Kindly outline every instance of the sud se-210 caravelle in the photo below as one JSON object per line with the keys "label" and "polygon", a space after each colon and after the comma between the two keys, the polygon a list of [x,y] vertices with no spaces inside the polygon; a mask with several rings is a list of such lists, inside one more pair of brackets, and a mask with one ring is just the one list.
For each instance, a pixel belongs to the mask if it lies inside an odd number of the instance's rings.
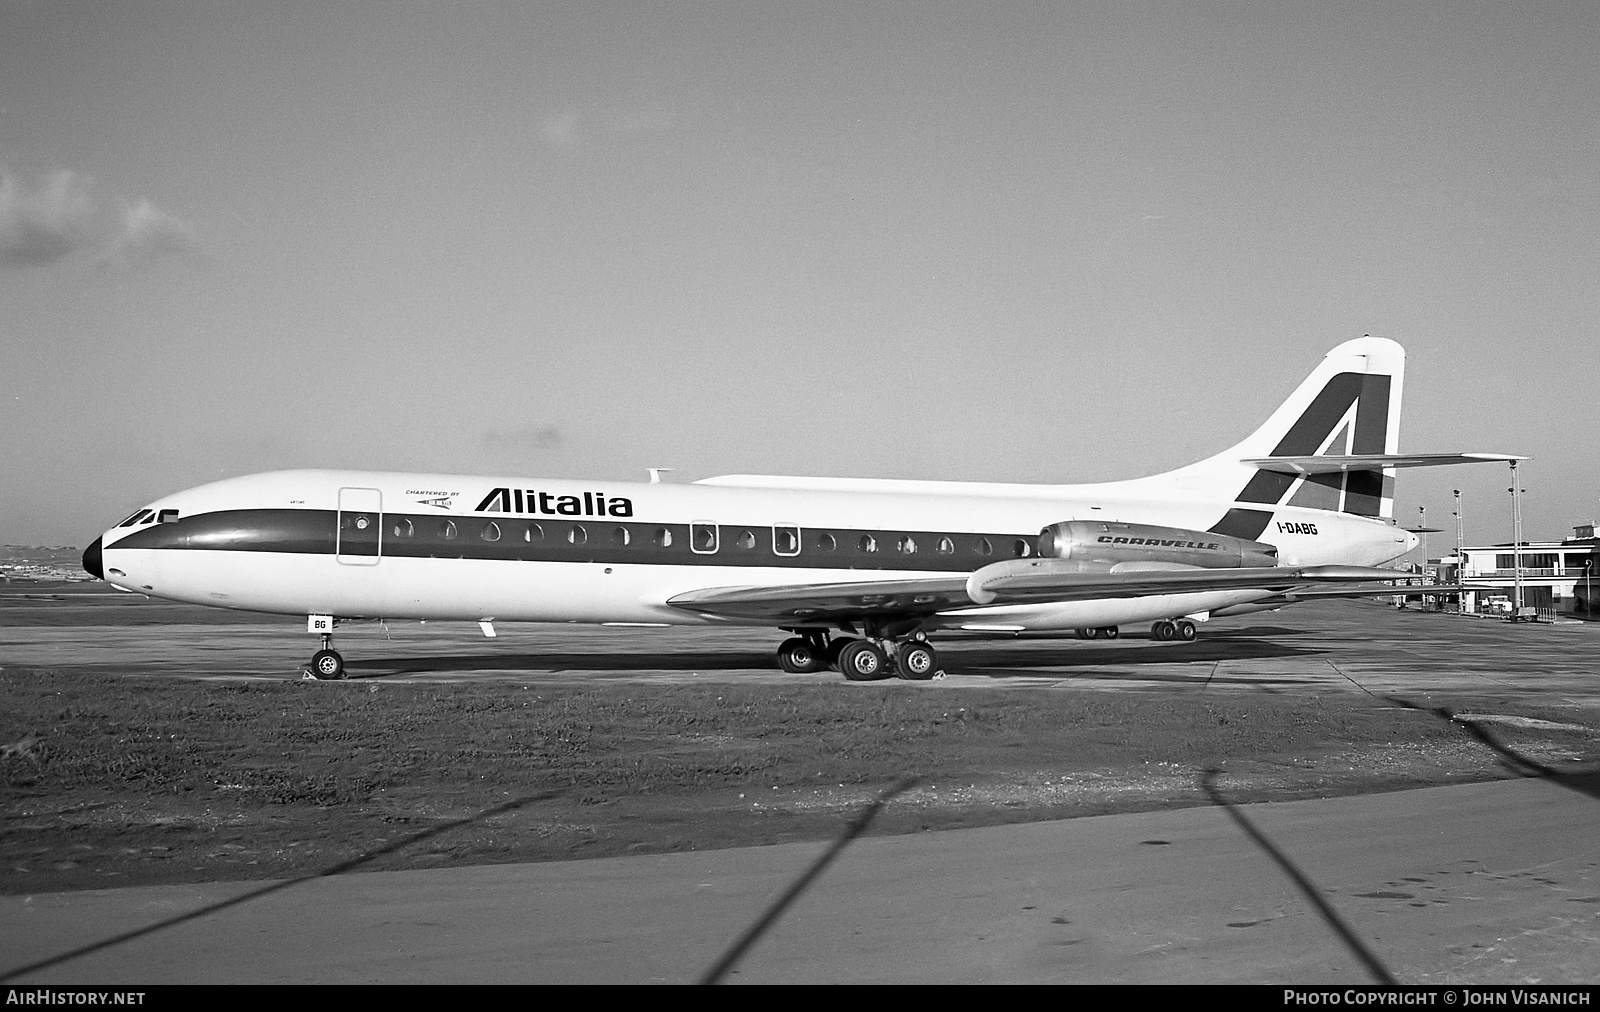
{"label": "sud se-210 caravelle", "polygon": [[1523,458],[1502,454],[1400,454],[1397,449],[1405,352],[1393,340],[1365,337],[1335,348],[1259,429],[1230,449],[1172,472],[1131,480],[1076,486],[731,475],[685,484],[649,484],[332,470],[279,471],[219,481],[163,497],[99,536],[83,555],[85,570],[125,590],[187,603],[304,616],[323,640],[308,669],[319,678],[342,678],[345,664],[331,643],[340,619],[471,620],[492,636],[494,621],[570,622],[633,626],[742,624],[788,630],[777,661],[793,673],[834,667],[850,679],[933,677],[940,665],[929,635],[944,630],[993,633],[1056,630],[1111,638],[1122,624],[1151,622],[1157,639],[1194,639],[1195,623],[1333,594],[1376,593],[1402,574],[1381,568],[1417,543],[1393,518],[1396,468]]}

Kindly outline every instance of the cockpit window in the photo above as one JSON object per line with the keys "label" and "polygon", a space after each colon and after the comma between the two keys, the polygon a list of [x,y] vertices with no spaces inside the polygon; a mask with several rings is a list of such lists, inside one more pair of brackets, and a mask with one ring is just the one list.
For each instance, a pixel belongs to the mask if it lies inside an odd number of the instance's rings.
{"label": "cockpit window", "polygon": [[179,517],[179,511],[176,509],[164,509],[159,512],[157,520],[158,523],[167,523],[176,522]]}
{"label": "cockpit window", "polygon": [[141,509],[132,514],[117,526],[120,527],[129,527],[134,525],[152,511]]}

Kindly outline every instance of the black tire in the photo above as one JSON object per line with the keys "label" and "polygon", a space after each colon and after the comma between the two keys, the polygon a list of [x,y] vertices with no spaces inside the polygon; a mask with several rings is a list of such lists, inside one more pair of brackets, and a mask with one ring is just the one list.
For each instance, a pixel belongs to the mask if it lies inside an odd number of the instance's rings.
{"label": "black tire", "polygon": [[1081,630],[1083,639],[1094,640],[1100,639],[1101,634],[1101,630],[1097,627],[1092,627]]}
{"label": "black tire", "polygon": [[1099,629],[1098,632],[1101,639],[1114,640],[1118,638],[1120,634],[1119,626],[1107,626]]}
{"label": "black tire", "polygon": [[865,640],[850,640],[840,652],[838,659],[839,670],[849,680],[858,681],[877,680],[886,677],[888,673],[888,661],[886,656],[875,644]]}
{"label": "black tire", "polygon": [[1168,641],[1174,638],[1175,632],[1175,626],[1173,622],[1165,620],[1161,620],[1153,624],[1151,628],[1151,634],[1156,640],[1163,641]]}
{"label": "black tire", "polygon": [[1082,640],[1092,638],[1090,634],[1090,630],[1083,628],[1078,628],[1073,630],[1075,638]]}
{"label": "black tire", "polygon": [[1197,629],[1194,623],[1185,619],[1176,623],[1175,635],[1177,639],[1186,642],[1193,642],[1197,637]]}
{"label": "black tire", "polygon": [[311,660],[311,670],[315,678],[319,680],[339,680],[345,678],[345,668],[343,658],[337,651],[330,649],[324,649],[316,652]]}
{"label": "black tire", "polygon": [[811,641],[798,637],[793,637],[783,642],[777,649],[777,659],[781,670],[790,673],[811,673],[821,670],[825,662],[824,658]]}
{"label": "black tire", "polygon": [[852,637],[845,636],[831,639],[828,644],[824,654],[824,666],[832,670],[839,670],[839,656],[846,646],[855,641]]}
{"label": "black tire", "polygon": [[937,673],[938,663],[937,653],[931,644],[924,641],[910,641],[900,645],[896,651],[896,666],[900,677],[909,680],[929,680]]}

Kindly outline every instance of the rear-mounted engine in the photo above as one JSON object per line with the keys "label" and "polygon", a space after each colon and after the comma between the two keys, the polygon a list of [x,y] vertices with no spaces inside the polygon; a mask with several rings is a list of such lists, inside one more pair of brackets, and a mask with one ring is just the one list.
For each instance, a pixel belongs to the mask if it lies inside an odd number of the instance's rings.
{"label": "rear-mounted engine", "polygon": [[1040,532],[1037,542],[1038,556],[1112,565],[1131,562],[1158,562],[1205,568],[1241,568],[1272,567],[1277,565],[1277,547],[1260,542],[1200,531],[1149,525],[1084,521],[1067,521],[1048,526]]}

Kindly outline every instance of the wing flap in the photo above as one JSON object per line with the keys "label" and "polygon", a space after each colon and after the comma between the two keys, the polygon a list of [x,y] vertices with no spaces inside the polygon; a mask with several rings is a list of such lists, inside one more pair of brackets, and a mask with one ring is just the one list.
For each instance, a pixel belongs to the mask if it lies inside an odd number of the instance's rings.
{"label": "wing flap", "polygon": [[899,580],[768,586],[735,586],[691,591],[668,598],[667,605],[709,616],[794,625],[924,617],[943,612],[996,604],[1051,603],[1244,589],[1276,590],[1287,595],[1300,588],[1404,579],[1406,575],[1392,570],[1348,566],[1268,567],[1241,569],[1208,569],[1128,564],[1099,572],[1084,572],[1081,564],[1066,559],[1008,560],[987,566],[966,577],[933,577]]}
{"label": "wing flap", "polygon": [[1392,570],[1350,566],[1272,567],[1184,570],[1115,568],[1110,572],[1098,574],[1069,571],[1061,564],[1070,560],[1037,559],[1003,561],[974,572],[967,580],[967,596],[976,604],[1056,602],[1247,589],[1289,590],[1297,586],[1335,584],[1398,579],[1405,576]]}

